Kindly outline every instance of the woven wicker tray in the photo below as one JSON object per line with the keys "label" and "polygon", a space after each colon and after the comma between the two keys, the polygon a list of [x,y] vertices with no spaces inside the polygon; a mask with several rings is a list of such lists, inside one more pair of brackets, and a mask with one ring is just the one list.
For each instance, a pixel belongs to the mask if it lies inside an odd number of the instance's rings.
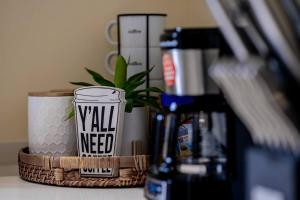
{"label": "woven wicker tray", "polygon": [[[28,147],[20,150],[18,156],[19,170],[19,174],[21,178],[27,181],[51,185],[75,187],[139,187],[143,186],[145,182],[147,169],[149,164],[149,156],[145,155],[129,156],[101,157],[97,158],[89,157],[60,157],[36,155],[29,154]],[[79,172],[80,168],[112,168],[119,169],[119,176],[114,178],[96,178],[80,177]]]}

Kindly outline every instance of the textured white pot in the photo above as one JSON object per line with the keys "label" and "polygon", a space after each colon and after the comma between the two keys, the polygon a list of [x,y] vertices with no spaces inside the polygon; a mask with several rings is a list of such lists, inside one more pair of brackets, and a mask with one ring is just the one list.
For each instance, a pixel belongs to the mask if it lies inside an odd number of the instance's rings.
{"label": "textured white pot", "polygon": [[125,112],[124,122],[124,126],[122,142],[121,153],[122,156],[127,156],[132,155],[132,141],[140,141],[144,144],[142,145],[143,149],[143,153],[147,153],[146,152],[148,145],[148,115],[147,108],[143,107],[134,107],[131,113],[127,113]]}
{"label": "textured white pot", "polygon": [[59,156],[63,155],[68,156],[75,155],[77,154],[76,137],[74,118],[66,120],[73,99],[72,93],[54,93],[44,92],[42,93],[30,93],[28,99],[28,125],[29,147],[30,153],[36,154],[51,155]]}

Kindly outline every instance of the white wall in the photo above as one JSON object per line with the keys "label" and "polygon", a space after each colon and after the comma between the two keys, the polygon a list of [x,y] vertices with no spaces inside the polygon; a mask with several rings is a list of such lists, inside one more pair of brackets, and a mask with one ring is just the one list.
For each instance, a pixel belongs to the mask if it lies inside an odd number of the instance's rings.
{"label": "white wall", "polygon": [[84,72],[83,67],[90,67],[111,78],[104,69],[103,64],[106,53],[113,49],[106,41],[104,35],[104,29],[108,21],[115,18],[118,13],[143,12],[160,12],[168,14],[167,27],[182,26],[186,27],[205,26],[214,26],[214,22],[209,13],[204,0],[0,0],[0,100],[0,143],[27,141],[27,92],[34,91],[73,87],[67,83],[71,81],[88,80],[88,75]]}

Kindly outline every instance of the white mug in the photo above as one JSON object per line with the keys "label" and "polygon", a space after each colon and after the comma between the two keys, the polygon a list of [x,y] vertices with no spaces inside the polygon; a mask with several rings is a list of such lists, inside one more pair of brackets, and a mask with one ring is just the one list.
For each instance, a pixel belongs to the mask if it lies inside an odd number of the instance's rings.
{"label": "white mug", "polygon": [[[117,20],[114,20],[109,23],[106,29],[106,37],[107,41],[113,45],[118,45],[120,49],[120,47],[160,47],[160,34],[163,33],[165,22],[166,14],[121,14],[117,16]],[[118,29],[118,41],[112,40],[112,28],[117,25]]]}
{"label": "white mug", "polygon": [[[129,60],[129,62],[127,70],[127,77],[129,77],[135,74],[146,70],[147,68],[147,59],[148,61],[149,59],[149,67],[150,69],[153,65],[155,67],[154,68],[150,74],[149,79],[152,79],[159,80],[163,79],[162,64],[161,51],[160,47],[150,47],[147,53],[147,48],[129,48],[121,47],[120,50],[120,54],[127,60]],[[113,51],[108,53],[106,57],[105,64],[106,70],[112,74],[114,74],[114,70],[112,66],[112,62],[113,58],[114,57],[118,55],[118,51]],[[147,58],[147,54],[148,56],[148,60]]]}

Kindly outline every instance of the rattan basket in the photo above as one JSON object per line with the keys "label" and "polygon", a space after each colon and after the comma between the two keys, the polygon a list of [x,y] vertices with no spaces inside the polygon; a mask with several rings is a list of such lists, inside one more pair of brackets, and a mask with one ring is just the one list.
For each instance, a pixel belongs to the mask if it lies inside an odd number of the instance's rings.
{"label": "rattan basket", "polygon": [[[20,150],[18,156],[19,170],[19,174],[21,178],[27,181],[51,185],[75,187],[139,187],[143,186],[145,182],[147,169],[149,164],[149,156],[145,155],[128,156],[102,157],[60,157],[37,155],[29,154],[28,147]],[[114,178],[98,178],[80,177],[79,172],[80,168],[112,168],[119,169],[119,176]]]}

